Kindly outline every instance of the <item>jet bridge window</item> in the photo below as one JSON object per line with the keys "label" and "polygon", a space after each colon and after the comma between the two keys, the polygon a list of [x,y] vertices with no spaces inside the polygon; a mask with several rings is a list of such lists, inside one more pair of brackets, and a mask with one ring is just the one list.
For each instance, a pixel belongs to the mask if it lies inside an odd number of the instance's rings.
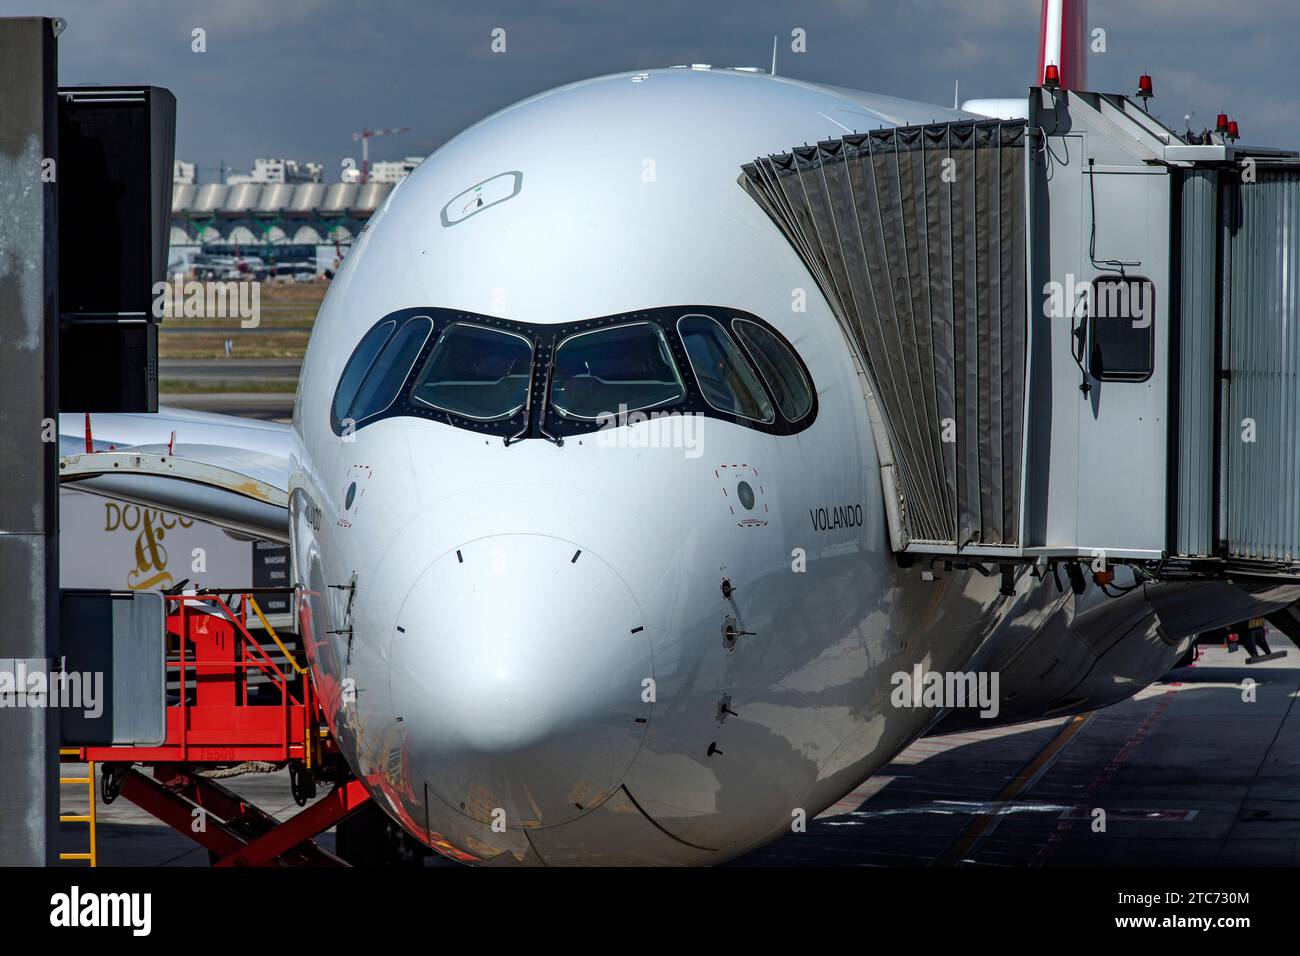
{"label": "jet bridge window", "polygon": [[678,403],[686,394],[663,332],[656,324],[643,322],[579,333],[562,340],[555,351],[550,403],[563,415],[574,418],[590,419]]}
{"label": "jet bridge window", "polygon": [[1089,314],[1089,373],[1099,381],[1143,382],[1150,378],[1154,367],[1154,284],[1147,278],[1122,276],[1101,276],[1092,283]]}
{"label": "jet bridge window", "polygon": [[395,321],[384,321],[372,328],[363,338],[347,362],[337,387],[332,410],[336,424],[347,419],[354,399],[376,357],[396,326]]}
{"label": "jet bridge window", "polygon": [[802,420],[812,408],[813,395],[800,363],[791,350],[776,335],[757,323],[746,319],[734,318],[731,326],[749,352],[775,399],[778,407],[785,418],[792,423]]}
{"label": "jet bridge window", "polygon": [[527,403],[533,355],[532,343],[521,335],[463,322],[454,322],[444,330],[419,375],[410,393],[413,402],[479,421],[492,421],[508,418],[520,412]]}
{"label": "jet bridge window", "polygon": [[717,320],[703,315],[686,315],[678,321],[678,330],[702,394],[709,405],[723,412],[764,423],[772,423],[776,417],[755,373]]}

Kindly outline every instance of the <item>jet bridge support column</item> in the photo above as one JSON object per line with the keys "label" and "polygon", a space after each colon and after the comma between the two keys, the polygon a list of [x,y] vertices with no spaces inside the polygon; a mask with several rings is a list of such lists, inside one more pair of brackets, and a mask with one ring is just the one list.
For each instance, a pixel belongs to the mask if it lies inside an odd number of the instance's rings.
{"label": "jet bridge support column", "polygon": [[[59,590],[57,551],[57,379],[58,359],[56,194],[49,176],[58,174],[46,160],[57,155],[55,21],[48,18],[0,18],[0,490],[0,605],[5,619],[0,631],[0,671],[48,669],[57,649]],[[18,686],[0,708],[0,865],[42,866],[53,862],[58,812],[58,714],[45,700],[33,700]]]}

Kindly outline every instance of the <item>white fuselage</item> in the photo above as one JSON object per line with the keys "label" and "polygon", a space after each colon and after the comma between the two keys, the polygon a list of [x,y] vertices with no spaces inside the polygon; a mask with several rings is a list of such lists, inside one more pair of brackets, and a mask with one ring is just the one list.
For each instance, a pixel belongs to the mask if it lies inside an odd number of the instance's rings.
{"label": "white fuselage", "polygon": [[[999,576],[962,572],[923,582],[918,568],[902,569],[888,545],[878,463],[860,377],[842,331],[797,255],[736,180],[743,162],[790,146],[877,127],[955,118],[950,110],[746,73],[677,69],[602,78],[551,92],[502,111],[450,141],[400,185],[363,233],[325,298],[304,364],[294,421],[300,448],[290,476],[294,564],[312,666],[345,756],[378,801],[413,834],[458,859],[526,863],[717,863],[789,831],[792,820],[820,812],[897,754],[939,716],[935,709],[891,707],[891,674],[964,669],[1009,620],[1031,635],[1069,599],[1023,574],[1014,599],[999,595]],[[391,416],[338,436],[328,411],[345,362],[367,329],[396,309],[449,308],[531,324],[561,323],[680,304],[736,309],[762,317],[791,342],[810,372],[819,407],[811,427],[782,436],[711,418],[701,421],[697,447],[645,447],[647,425],[628,425],[623,441],[570,436],[561,446],[536,437],[514,443],[435,420]],[[475,185],[518,173],[518,192],[448,225],[443,211]],[[742,478],[758,492],[751,509],[737,503]],[[722,632],[729,616],[745,634],[728,647]]]}

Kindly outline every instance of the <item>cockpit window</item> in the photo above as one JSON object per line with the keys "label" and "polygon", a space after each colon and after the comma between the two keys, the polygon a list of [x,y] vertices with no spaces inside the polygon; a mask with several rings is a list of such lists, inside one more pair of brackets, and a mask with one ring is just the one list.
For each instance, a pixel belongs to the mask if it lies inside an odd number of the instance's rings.
{"label": "cockpit window", "polygon": [[790,343],[762,318],[731,306],[685,304],[656,306],[592,318],[550,315],[545,322],[528,322],[448,307],[414,305],[379,316],[343,366],[329,413],[331,429],[337,436],[391,418],[420,419],[502,440],[507,447],[532,439],[563,445],[567,439],[602,432],[613,418],[619,427],[635,423],[625,416],[704,416],[774,436],[794,435],[812,427],[818,416],[817,394],[810,373]]}
{"label": "cockpit window", "polygon": [[355,421],[359,422],[388,408],[396,397],[432,330],[432,321],[428,317],[419,316],[402,325],[386,344],[357,392],[348,415]]}
{"label": "cockpit window", "polygon": [[678,321],[678,330],[705,401],[720,411],[765,423],[771,423],[775,418],[773,410],[754,372],[717,320],[703,315],[686,315]]}
{"label": "cockpit window", "polygon": [[685,392],[663,332],[657,325],[644,322],[576,334],[562,341],[555,351],[551,389],[551,404],[562,414],[572,418],[591,419],[676,403],[684,397]]}
{"label": "cockpit window", "polygon": [[758,323],[745,319],[737,318],[732,321],[732,327],[749,351],[784,417],[791,422],[797,422],[807,415],[813,405],[813,396],[799,362],[789,349],[772,333]]}
{"label": "cockpit window", "polygon": [[523,336],[462,322],[456,322],[446,326],[410,392],[411,401],[480,421],[490,421],[512,417],[527,405],[533,354],[532,344]]}
{"label": "cockpit window", "polygon": [[378,324],[365,335],[346,364],[335,394],[333,410],[335,420],[341,422],[349,418],[354,398],[375,358],[397,324],[393,321],[386,321]]}

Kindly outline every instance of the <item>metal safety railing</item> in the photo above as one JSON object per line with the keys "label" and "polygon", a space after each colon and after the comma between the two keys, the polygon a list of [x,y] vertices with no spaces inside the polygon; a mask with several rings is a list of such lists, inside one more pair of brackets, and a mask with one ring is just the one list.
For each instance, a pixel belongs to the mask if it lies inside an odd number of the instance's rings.
{"label": "metal safety railing", "polygon": [[[189,727],[188,714],[193,708],[189,703],[187,677],[193,673],[193,685],[197,687],[201,673],[231,669],[235,673],[256,669],[268,677],[280,696],[279,707],[286,717],[279,725],[283,733],[280,741],[284,759],[290,757],[296,743],[301,746],[301,756],[307,768],[312,766],[312,719],[311,680],[301,680],[301,693],[296,695],[290,691],[291,677],[278,665],[248,630],[248,610],[250,605],[256,607],[256,614],[293,669],[300,674],[306,673],[272,629],[251,594],[244,593],[237,612],[217,593],[202,593],[197,595],[168,595],[166,599],[174,605],[169,611],[169,622],[175,616],[180,637],[178,659],[167,661],[167,666],[177,671],[179,679],[179,701],[182,727]],[[188,639],[187,618],[194,613],[210,614],[214,612],[234,626],[237,644],[248,656],[232,660],[203,660],[187,657]],[[238,706],[248,706],[248,683],[245,679],[239,687]],[[293,710],[301,713],[302,740],[292,733],[296,722],[290,715]],[[187,734],[179,741],[182,761],[190,757],[189,738]]]}
{"label": "metal safety railing", "polygon": [[[308,671],[277,633],[248,589],[165,595],[170,646],[164,657],[170,701],[165,709],[165,738],[158,744],[83,746],[78,752],[81,758],[128,763],[232,763],[244,761],[300,761],[308,771],[320,762],[324,742],[321,733],[323,724]],[[260,622],[270,640],[265,645],[248,630]],[[272,657],[277,647],[283,660]]]}

